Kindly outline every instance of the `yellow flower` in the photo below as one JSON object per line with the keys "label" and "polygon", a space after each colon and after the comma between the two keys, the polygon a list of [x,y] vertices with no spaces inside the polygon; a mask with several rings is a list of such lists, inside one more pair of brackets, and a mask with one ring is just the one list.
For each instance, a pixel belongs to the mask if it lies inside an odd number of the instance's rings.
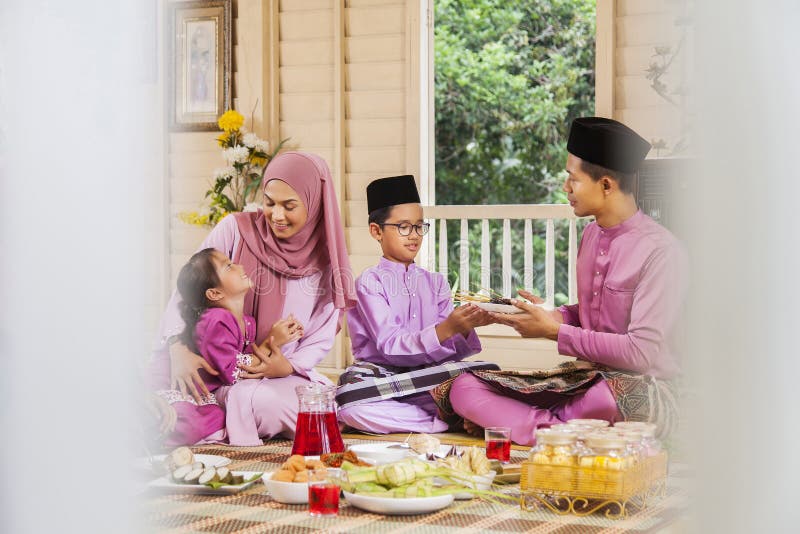
{"label": "yellow flower", "polygon": [[218,136],[217,139],[218,143],[220,147],[224,147],[228,139],[228,134],[227,132]]}
{"label": "yellow flower", "polygon": [[227,110],[218,120],[218,124],[220,128],[226,132],[237,131],[240,129],[244,122],[244,116],[234,110]]}

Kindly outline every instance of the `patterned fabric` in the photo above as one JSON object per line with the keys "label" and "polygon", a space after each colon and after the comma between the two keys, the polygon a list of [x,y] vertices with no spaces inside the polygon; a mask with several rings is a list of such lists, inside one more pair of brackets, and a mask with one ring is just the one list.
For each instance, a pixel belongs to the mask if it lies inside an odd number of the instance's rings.
{"label": "patterned fabric", "polygon": [[393,399],[431,390],[443,382],[454,378],[464,372],[476,370],[498,369],[497,365],[485,362],[448,362],[440,365],[420,368],[409,371],[405,368],[398,368],[358,361],[340,376],[336,397],[337,404],[341,407],[380,400]]}
{"label": "patterned fabric", "polygon": [[[620,520],[606,518],[602,513],[582,517],[557,515],[543,508],[530,511],[522,510],[519,505],[499,505],[477,498],[467,501],[458,501],[438,512],[408,516],[390,516],[370,513],[351,506],[345,499],[340,499],[339,517],[309,517],[307,504],[289,505],[276,502],[261,482],[237,494],[215,496],[157,492],[148,492],[135,501],[135,514],[141,521],[139,529],[158,532],[301,533],[318,531],[363,534],[375,534],[401,532],[425,534],[490,532],[497,533],[522,533],[529,532],[571,534],[610,532],[655,533],[671,527],[677,530],[686,525],[684,518],[689,502],[690,472],[683,464],[671,464],[665,497],[651,502],[647,508],[638,512],[632,510],[628,518]],[[292,443],[287,440],[272,440],[259,447],[235,447],[212,445],[191,448],[196,453],[221,455],[231,459],[230,470],[268,472],[275,470],[289,457]],[[528,458],[528,451],[512,447],[510,463],[517,464]],[[519,484],[499,486],[497,490],[515,497],[519,496]],[[345,438],[346,446],[375,441]]]}
{"label": "patterned fabric", "polygon": [[[535,404],[535,395],[546,391],[567,395],[576,395],[584,392],[598,380],[605,379],[614,395],[618,409],[626,421],[643,421],[657,423],[657,437],[663,439],[673,432],[677,426],[678,402],[678,383],[656,379],[652,377],[608,369],[590,362],[578,360],[563,363],[554,368],[529,371],[503,371],[481,370],[470,371],[476,377],[489,384],[500,392],[518,400]],[[439,417],[453,426],[461,421],[453,409],[448,397],[454,378],[445,381],[430,391],[439,408]]]}
{"label": "patterned fabric", "polygon": [[193,405],[199,406],[210,405],[218,405],[218,402],[213,392],[206,396],[203,397],[199,404],[193,397],[178,390],[158,390],[154,393],[164,399],[169,405],[178,402],[187,402]]}

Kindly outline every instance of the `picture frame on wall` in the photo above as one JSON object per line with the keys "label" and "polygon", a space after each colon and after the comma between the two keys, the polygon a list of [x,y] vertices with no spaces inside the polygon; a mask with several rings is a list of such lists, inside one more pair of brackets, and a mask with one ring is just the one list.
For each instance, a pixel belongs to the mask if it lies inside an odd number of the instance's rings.
{"label": "picture frame on wall", "polygon": [[193,1],[173,1],[168,4],[168,59],[167,64],[168,78],[170,129],[181,131],[212,131],[218,129],[217,118],[231,107],[232,77],[232,63],[231,0],[197,0]]}

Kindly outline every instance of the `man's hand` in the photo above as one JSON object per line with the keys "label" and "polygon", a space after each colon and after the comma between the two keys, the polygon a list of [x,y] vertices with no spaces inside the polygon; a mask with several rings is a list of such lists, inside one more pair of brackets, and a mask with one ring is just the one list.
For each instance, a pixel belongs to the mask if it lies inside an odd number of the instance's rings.
{"label": "man's hand", "polygon": [[[516,299],[512,299],[512,304],[521,310],[521,313],[513,314],[491,313],[496,322],[510,326],[516,330],[522,337],[529,338],[545,338],[557,340],[559,327],[562,321],[557,321],[555,317],[549,312],[534,304]],[[519,295],[532,297],[537,301],[542,301],[530,293],[521,291]]]}
{"label": "man's hand", "polygon": [[[521,297],[535,304],[543,304],[545,300],[527,291],[519,289],[518,293]],[[564,323],[563,322],[563,317],[561,313],[557,308],[548,312],[553,320],[560,324]]]}
{"label": "man's hand", "polygon": [[243,364],[239,364],[240,369],[245,372],[240,373],[240,378],[252,378],[256,379],[265,378],[278,378],[288,376],[293,373],[294,370],[290,363],[283,354],[280,348],[271,336],[263,345],[252,344],[253,351],[260,361],[257,364],[249,366]]}
{"label": "man's hand", "polygon": [[170,346],[171,382],[170,389],[178,389],[184,394],[190,394],[198,403],[211,394],[197,371],[201,368],[210,374],[215,376],[219,374],[205,359],[189,350],[183,343],[177,342]]}

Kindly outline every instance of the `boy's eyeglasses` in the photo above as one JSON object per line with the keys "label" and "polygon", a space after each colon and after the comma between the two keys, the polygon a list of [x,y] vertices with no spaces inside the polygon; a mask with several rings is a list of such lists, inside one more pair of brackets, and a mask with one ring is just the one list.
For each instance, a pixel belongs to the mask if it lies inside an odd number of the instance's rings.
{"label": "boy's eyeglasses", "polygon": [[416,224],[414,225],[406,223],[384,223],[380,226],[392,226],[396,227],[400,236],[409,236],[413,228],[419,236],[423,236],[427,234],[430,227],[429,223]]}

